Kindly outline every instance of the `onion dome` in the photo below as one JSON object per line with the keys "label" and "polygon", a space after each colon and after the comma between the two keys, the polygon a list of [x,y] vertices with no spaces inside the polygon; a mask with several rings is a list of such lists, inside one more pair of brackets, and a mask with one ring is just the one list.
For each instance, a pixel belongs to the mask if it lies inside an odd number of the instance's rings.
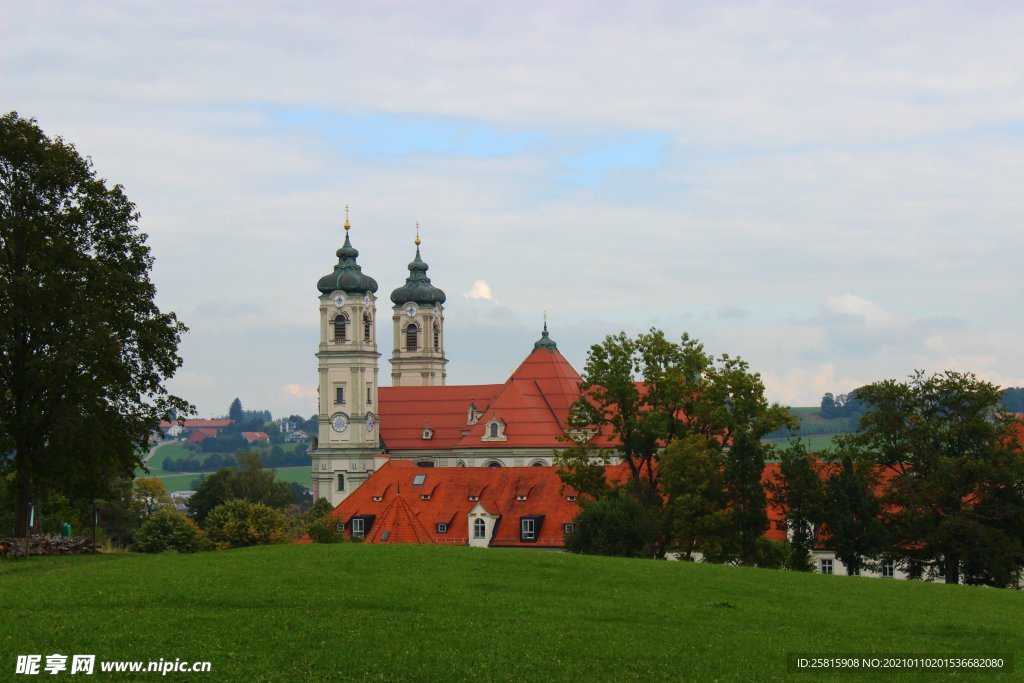
{"label": "onion dome", "polygon": [[359,252],[352,246],[349,236],[350,224],[348,218],[348,210],[346,206],[345,237],[344,245],[335,252],[339,259],[338,263],[334,268],[333,272],[320,278],[317,284],[318,289],[325,295],[340,290],[351,295],[360,295],[368,292],[375,293],[378,288],[377,282],[372,278],[362,273],[361,268],[356,262]]}
{"label": "onion dome", "polygon": [[541,338],[534,343],[534,349],[546,349],[550,351],[558,349],[555,341],[550,338],[547,326],[547,321],[545,316],[544,326]]}
{"label": "onion dome", "polygon": [[419,246],[421,242],[418,233],[418,224],[416,240],[416,252],[414,260],[408,264],[409,274],[404,286],[398,288],[393,291],[390,298],[394,304],[399,305],[409,302],[413,302],[422,306],[431,306],[435,304],[443,304],[446,300],[446,295],[442,290],[432,285],[430,280],[427,276],[428,265],[421,259]]}

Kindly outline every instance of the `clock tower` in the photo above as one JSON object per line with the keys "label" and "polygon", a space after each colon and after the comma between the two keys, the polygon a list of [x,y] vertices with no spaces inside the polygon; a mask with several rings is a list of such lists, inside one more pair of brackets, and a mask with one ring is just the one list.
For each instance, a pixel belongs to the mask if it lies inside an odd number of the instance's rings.
{"label": "clock tower", "polygon": [[421,259],[419,229],[417,224],[415,259],[408,265],[409,275],[404,286],[392,291],[394,343],[392,359],[392,386],[437,386],[445,384],[447,359],[444,353],[444,317],[443,305],[447,297],[442,290],[433,286],[426,274],[429,266]]}
{"label": "clock tower", "polygon": [[377,349],[375,325],[377,281],[363,273],[357,263],[358,251],[352,246],[349,235],[350,225],[346,206],[345,242],[336,253],[339,259],[332,272],[318,280],[319,300],[320,337],[317,355],[319,376],[318,433],[312,457],[314,499],[325,498],[333,505],[338,504],[373,472],[376,455],[380,454],[376,408],[377,400],[379,353]]}

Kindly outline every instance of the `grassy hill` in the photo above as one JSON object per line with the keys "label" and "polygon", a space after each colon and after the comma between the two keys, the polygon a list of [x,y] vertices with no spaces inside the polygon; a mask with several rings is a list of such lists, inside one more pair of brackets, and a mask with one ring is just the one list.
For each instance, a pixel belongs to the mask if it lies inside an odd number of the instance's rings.
{"label": "grassy hill", "polygon": [[[718,566],[589,557],[530,551],[347,544],[334,546],[276,546],[195,555],[54,557],[0,563],[0,587],[6,613],[0,631],[6,673],[12,672],[16,653],[94,653],[98,660],[211,660],[213,680],[678,680],[687,679],[766,680],[788,678],[787,655],[1012,655],[1024,666],[1024,593],[980,588],[791,573]],[[893,672],[863,673],[834,676],[841,680],[892,680]],[[933,681],[939,674],[906,677]]]}

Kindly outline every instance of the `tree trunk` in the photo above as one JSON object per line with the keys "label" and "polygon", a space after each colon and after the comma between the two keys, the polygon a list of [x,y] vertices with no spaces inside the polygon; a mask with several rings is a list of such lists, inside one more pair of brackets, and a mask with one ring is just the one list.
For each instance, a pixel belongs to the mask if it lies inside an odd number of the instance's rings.
{"label": "tree trunk", "polygon": [[960,580],[959,555],[955,553],[948,552],[944,554],[945,584],[958,584]]}
{"label": "tree trunk", "polygon": [[30,509],[33,503],[31,475],[27,456],[22,449],[18,449],[16,457],[15,488],[15,523],[14,536],[23,538],[28,537],[31,531]]}

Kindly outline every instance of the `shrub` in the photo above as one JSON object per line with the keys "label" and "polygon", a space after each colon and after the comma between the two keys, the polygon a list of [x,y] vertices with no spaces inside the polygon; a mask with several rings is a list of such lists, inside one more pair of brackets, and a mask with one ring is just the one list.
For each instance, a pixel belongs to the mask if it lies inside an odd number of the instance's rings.
{"label": "shrub", "polygon": [[338,543],[344,541],[344,534],[336,528],[340,521],[329,513],[312,521],[307,528],[307,533],[314,543]]}
{"label": "shrub", "polygon": [[202,548],[203,542],[202,532],[192,520],[170,509],[162,508],[155,511],[140,527],[134,535],[133,549],[140,552],[157,553],[169,550],[180,552],[194,552]]}
{"label": "shrub", "polygon": [[254,503],[240,499],[235,499],[217,506],[206,517],[205,526],[208,539],[215,548],[219,549],[267,544],[280,543],[286,540],[285,526],[287,521],[282,513],[262,503]]}
{"label": "shrub", "polygon": [[582,510],[575,521],[573,531],[566,535],[566,546],[571,552],[615,556],[638,557],[643,555],[646,547],[653,542],[656,535],[656,527],[653,519],[632,496],[624,491],[607,498],[584,502]]}

